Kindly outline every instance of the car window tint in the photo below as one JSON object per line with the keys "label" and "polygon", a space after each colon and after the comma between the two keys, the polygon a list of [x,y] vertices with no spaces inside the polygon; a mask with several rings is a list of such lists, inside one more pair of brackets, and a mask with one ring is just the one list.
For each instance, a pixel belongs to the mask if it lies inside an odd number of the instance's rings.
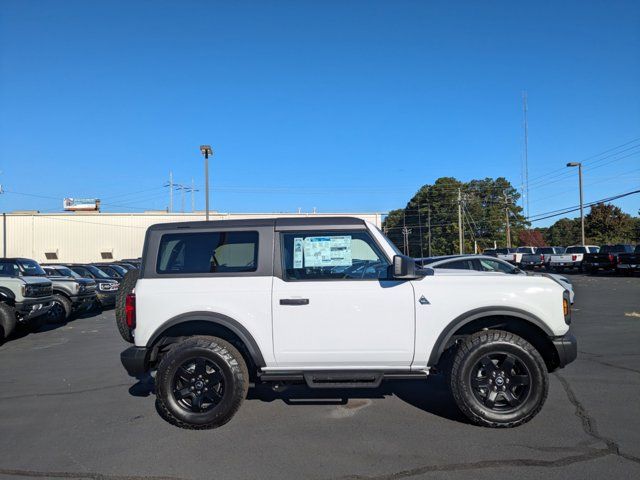
{"label": "car window tint", "polygon": [[482,271],[493,272],[510,273],[515,269],[510,265],[506,265],[500,262],[486,259],[479,259],[480,264]]}
{"label": "car window tint", "polygon": [[257,270],[258,240],[258,232],[200,232],[198,233],[181,233],[165,234],[161,238],[157,259],[156,271],[160,274],[185,273],[214,273],[237,272],[251,272]]}
{"label": "car window tint", "polygon": [[469,259],[470,260],[459,260],[448,262],[436,266],[433,268],[448,269],[456,269],[471,270],[475,270],[473,263],[473,260]]}
{"label": "car window tint", "polygon": [[360,231],[343,231],[337,232],[323,231],[305,232],[296,233],[286,233],[282,235],[282,250],[284,275],[286,280],[362,280],[387,278],[389,263],[368,233]]}

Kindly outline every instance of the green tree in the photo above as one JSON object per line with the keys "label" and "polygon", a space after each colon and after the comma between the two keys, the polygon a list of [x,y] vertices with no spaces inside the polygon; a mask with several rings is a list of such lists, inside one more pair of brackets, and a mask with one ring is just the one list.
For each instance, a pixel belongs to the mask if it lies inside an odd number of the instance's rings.
{"label": "green tree", "polygon": [[516,205],[519,195],[516,189],[504,178],[475,180],[465,183],[451,177],[438,178],[432,185],[423,185],[403,209],[393,210],[387,217],[383,225],[392,241],[402,250],[404,244],[403,227],[410,229],[408,253],[412,256],[425,256],[429,254],[429,218],[431,226],[431,255],[437,255],[457,253],[459,249],[458,222],[458,189],[462,197],[465,252],[473,252],[474,239],[481,249],[492,247],[494,241],[503,245],[506,241],[506,230],[505,209],[509,211],[512,241],[516,239],[519,231],[526,227],[525,219],[522,215],[522,209]]}
{"label": "green tree", "polygon": [[632,241],[635,236],[633,219],[630,215],[625,213],[617,206],[610,204],[599,203],[591,207],[590,211],[585,217],[585,235],[589,241],[599,245],[604,244],[623,243]]}
{"label": "green tree", "polygon": [[575,245],[581,243],[580,220],[576,219],[563,218],[557,221],[546,230],[545,239],[548,245],[555,246],[562,246]]}

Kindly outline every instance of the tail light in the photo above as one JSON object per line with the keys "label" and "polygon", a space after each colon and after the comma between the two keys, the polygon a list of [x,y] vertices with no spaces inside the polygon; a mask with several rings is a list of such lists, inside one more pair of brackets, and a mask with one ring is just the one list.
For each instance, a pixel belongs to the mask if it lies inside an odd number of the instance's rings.
{"label": "tail light", "polygon": [[577,255],[572,255],[572,261],[577,261]]}
{"label": "tail light", "polygon": [[544,262],[544,256],[542,253],[540,256],[540,260],[543,264]]}
{"label": "tail light", "polygon": [[609,254],[608,256],[609,260],[610,263],[614,263],[614,256],[613,254]]}
{"label": "tail light", "polygon": [[135,329],[136,323],[136,298],[134,293],[132,293],[127,295],[126,300],[125,307],[126,319],[127,325],[129,329]]}

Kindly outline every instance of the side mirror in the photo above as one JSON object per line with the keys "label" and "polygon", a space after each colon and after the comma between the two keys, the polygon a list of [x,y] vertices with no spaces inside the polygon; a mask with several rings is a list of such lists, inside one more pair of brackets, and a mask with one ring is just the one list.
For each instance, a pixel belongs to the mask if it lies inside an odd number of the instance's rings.
{"label": "side mirror", "polygon": [[392,277],[395,279],[415,279],[423,276],[420,269],[418,268],[414,259],[404,255],[395,255],[393,259],[392,272]]}

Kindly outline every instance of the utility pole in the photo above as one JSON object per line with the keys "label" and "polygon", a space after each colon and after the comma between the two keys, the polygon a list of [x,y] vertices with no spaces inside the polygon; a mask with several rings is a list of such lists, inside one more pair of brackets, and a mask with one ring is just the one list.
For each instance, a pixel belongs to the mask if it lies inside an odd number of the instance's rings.
{"label": "utility pole", "polygon": [[169,180],[164,186],[169,188],[169,212],[170,214],[173,210],[173,189],[174,191],[173,175],[171,171],[169,173]]}
{"label": "utility pole", "polygon": [[420,205],[418,202],[418,215],[419,225],[420,245],[420,257],[424,259],[423,244],[423,237],[421,219],[421,212]]}
{"label": "utility pole", "polygon": [[403,240],[404,238],[404,243],[403,247],[405,255],[409,255],[409,234],[410,236],[412,230],[410,229],[405,226],[402,228]]}
{"label": "utility pole", "polygon": [[430,203],[428,206],[428,254],[430,258],[432,254],[431,245],[431,214]]}
{"label": "utility pole", "polygon": [[509,200],[506,191],[502,193],[504,193],[505,203],[506,228],[506,247],[509,248],[511,247],[511,236],[510,227],[509,206]]}
{"label": "utility pole", "polygon": [[195,212],[195,197],[194,192],[200,191],[197,189],[195,189],[195,185],[194,180],[192,177],[191,188],[190,186],[191,198],[191,209],[192,213]]}
{"label": "utility pole", "polygon": [[460,188],[458,188],[458,219],[459,241],[459,253],[462,255],[464,252],[463,240],[462,219],[462,197]]}
{"label": "utility pole", "polygon": [[583,199],[583,193],[582,170],[582,162],[571,162],[567,163],[567,167],[578,167],[579,177],[579,184],[580,206],[581,228],[581,238],[583,247],[586,244],[585,237],[584,208]]}

